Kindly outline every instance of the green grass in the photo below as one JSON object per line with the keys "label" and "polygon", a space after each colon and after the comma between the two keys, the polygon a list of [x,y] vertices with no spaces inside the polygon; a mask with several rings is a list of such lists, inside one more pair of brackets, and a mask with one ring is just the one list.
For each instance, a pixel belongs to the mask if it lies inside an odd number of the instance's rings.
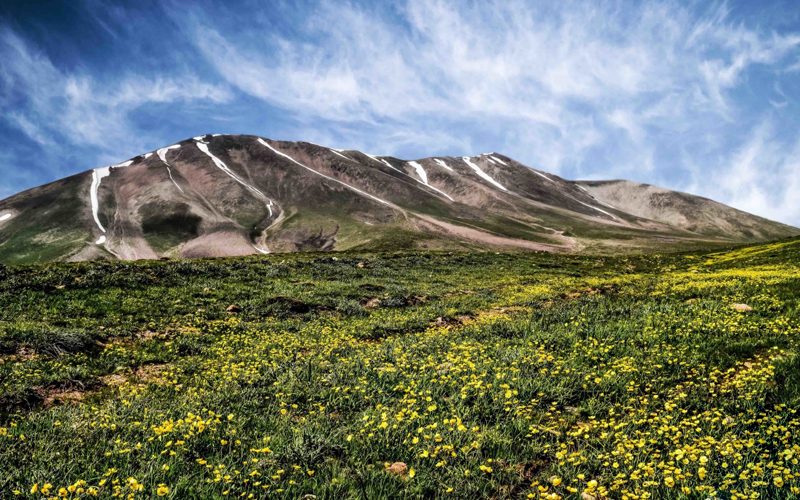
{"label": "green grass", "polygon": [[[240,258],[157,262],[113,262],[0,268],[0,498],[49,498],[63,490],[67,498],[126,496],[186,498],[307,498],[330,499],[449,498],[687,498],[796,498],[800,441],[800,362],[797,354],[800,302],[800,239],[722,252],[613,257],[482,252],[359,252],[290,254]],[[401,474],[385,470],[396,461],[407,465]],[[752,306],[751,312],[735,312],[733,303]]]}
{"label": "green grass", "polygon": [[92,234],[85,230],[59,231],[57,235],[47,241],[36,242],[37,236],[41,237],[41,229],[34,226],[29,226],[13,233],[0,247],[0,260],[12,265],[18,264],[43,263],[61,259],[77,251],[92,239]]}

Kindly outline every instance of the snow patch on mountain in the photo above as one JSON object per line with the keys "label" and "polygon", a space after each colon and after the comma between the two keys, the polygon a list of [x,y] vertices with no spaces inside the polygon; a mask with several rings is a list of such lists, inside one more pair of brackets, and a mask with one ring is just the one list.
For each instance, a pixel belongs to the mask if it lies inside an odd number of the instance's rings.
{"label": "snow patch on mountain", "polygon": [[133,163],[133,159],[128,161],[115,165],[98,168],[93,170],[93,176],[90,194],[90,198],[94,220],[101,231],[105,233],[106,231],[99,219],[99,203],[98,194],[102,179],[109,176],[112,168],[123,168],[129,166]]}
{"label": "snow patch on mountain", "polygon": [[429,185],[428,184],[427,174],[422,166],[417,162],[413,161],[406,162],[413,167],[416,171],[423,184]]}
{"label": "snow patch on mountain", "polygon": [[271,216],[272,214],[272,200],[259,190],[253,186],[249,184],[239,177],[223,162],[209,151],[208,144],[203,142],[196,142],[197,147],[204,153],[212,159],[216,166],[236,181],[252,192],[265,200],[265,205],[269,210]]}
{"label": "snow patch on mountain", "polygon": [[149,152],[144,155],[144,159],[147,159],[154,153],[150,152]]}
{"label": "snow patch on mountain", "polygon": [[168,171],[169,176],[171,180],[178,190],[182,193],[184,193],[181,187],[177,184],[172,175],[170,166],[166,159],[166,154],[169,150],[181,148],[179,144],[175,144],[158,150],[157,153],[159,157],[166,166]]}
{"label": "snow patch on mountain", "polygon": [[534,173],[547,180],[553,183],[557,183],[556,182],[545,175],[537,171],[531,169],[533,172]]}
{"label": "snow patch on mountain", "polygon": [[403,172],[399,169],[390,164],[386,159],[381,158],[379,161],[388,167],[397,171],[401,173],[405,174],[405,172]]}
{"label": "snow patch on mountain", "polygon": [[337,179],[327,176],[299,162],[290,156],[284,153],[279,151],[260,138],[257,138],[258,142],[265,146],[277,154],[286,158],[298,165],[320,176],[340,184],[360,194],[387,205],[391,205],[390,203],[377,197],[356,188]]}
{"label": "snow patch on mountain", "polygon": [[508,191],[506,188],[487,174],[475,164],[471,161],[469,157],[462,157],[463,161],[471,168],[482,178],[487,181],[504,191]]}
{"label": "snow patch on mountain", "polygon": [[94,243],[97,245],[101,245],[105,244],[106,241],[106,237],[107,236],[103,235]]}
{"label": "snow patch on mountain", "polygon": [[[618,219],[614,215],[607,212],[592,205],[583,202],[577,199],[573,196],[569,196],[574,200],[583,205],[593,209],[609,216],[616,220]],[[552,183],[557,184],[554,180],[542,173],[531,169],[532,172],[547,180]],[[590,193],[590,197],[598,201],[593,197]],[[580,185],[579,188],[583,189]]]}
{"label": "snow patch on mountain", "polygon": [[607,215],[613,218],[613,219],[618,220],[617,217],[603,210],[586,203],[582,202],[578,200],[574,200],[581,204]]}
{"label": "snow patch on mountain", "polygon": [[90,194],[90,198],[94,220],[101,231],[105,234],[105,229],[99,219],[99,209],[98,192],[102,179],[110,175],[110,167],[101,167],[103,168],[93,169],[92,182]]}
{"label": "snow patch on mountain", "polygon": [[11,218],[11,214],[10,213],[0,216],[0,222],[5,221]]}
{"label": "snow patch on mountain", "polygon": [[443,160],[436,158],[433,160],[442,167],[449,171],[454,172],[453,168],[447,165]]}
{"label": "snow patch on mountain", "polygon": [[254,244],[252,244],[253,248],[262,254],[270,254],[270,251],[258,247]]}
{"label": "snow patch on mountain", "polygon": [[582,186],[577,184],[576,185],[577,187],[585,192],[592,198],[597,202],[612,209],[617,210],[619,210],[617,208],[598,199]]}
{"label": "snow patch on mountain", "polygon": [[414,161],[406,162],[413,167],[416,171],[421,180],[417,180],[431,189],[443,195],[449,199],[449,200],[454,201],[452,197],[437,188],[436,188],[429,184],[427,174],[422,166],[418,162]]}
{"label": "snow patch on mountain", "polygon": [[403,172],[402,172],[398,169],[390,164],[387,160],[383,159],[379,160],[388,167],[398,171],[398,172],[405,173]]}
{"label": "snow patch on mountain", "polygon": [[169,165],[166,159],[166,154],[169,150],[181,148],[179,144],[175,144],[170,146],[162,148],[157,150],[157,154],[162,161],[163,162],[168,165]]}
{"label": "snow patch on mountain", "polygon": [[403,173],[405,173],[400,171],[400,170],[393,166],[385,160],[384,159],[380,159],[374,155],[372,155],[368,153],[363,153],[367,156],[376,162],[381,163],[398,172]]}
{"label": "snow patch on mountain", "polygon": [[507,164],[503,161],[498,158],[497,158],[493,156],[490,156],[488,157],[500,163],[503,165],[507,166]]}
{"label": "snow patch on mountain", "polygon": [[332,149],[334,148],[329,148],[331,152],[347,160],[354,161],[340,152],[342,150]]}

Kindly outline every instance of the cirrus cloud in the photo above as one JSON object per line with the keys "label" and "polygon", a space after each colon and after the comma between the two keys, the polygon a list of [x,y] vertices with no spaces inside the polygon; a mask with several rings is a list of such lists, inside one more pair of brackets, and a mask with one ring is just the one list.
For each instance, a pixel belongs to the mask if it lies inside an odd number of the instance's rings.
{"label": "cirrus cloud", "polygon": [[[119,52],[132,60],[124,69],[97,61],[66,69],[8,27],[0,33],[0,99],[6,124],[46,151],[64,143],[95,152],[93,158],[123,158],[137,148],[163,146],[183,133],[230,132],[309,141],[410,158],[444,154],[461,155],[496,149],[529,165],[570,178],[624,178],[685,190],[789,223],[800,224],[800,214],[787,187],[797,186],[796,88],[800,88],[800,25],[793,25],[784,5],[764,6],[756,13],[743,4],[665,0],[577,2],[406,0],[392,4],[341,0],[278,2],[263,10],[246,0],[230,2],[154,0],[150,16],[130,5],[107,6],[100,0],[86,0],[99,28]],[[161,41],[156,50],[142,41],[146,34]]]}

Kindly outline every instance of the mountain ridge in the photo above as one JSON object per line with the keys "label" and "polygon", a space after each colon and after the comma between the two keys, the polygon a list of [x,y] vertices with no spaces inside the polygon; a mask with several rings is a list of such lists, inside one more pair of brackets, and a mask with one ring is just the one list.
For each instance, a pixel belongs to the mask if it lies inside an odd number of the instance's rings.
{"label": "mountain ridge", "polygon": [[499,153],[459,157],[442,156],[410,160],[326,147],[306,142],[277,141],[256,136],[211,134],[190,138],[113,165],[89,170],[0,200],[0,262],[15,264],[59,260],[191,258],[312,250],[431,248],[436,249],[511,249],[564,252],[664,251],[703,245],[724,245],[776,239],[800,234],[797,228],[760,218],[700,197],[625,181],[571,181],[527,166]]}

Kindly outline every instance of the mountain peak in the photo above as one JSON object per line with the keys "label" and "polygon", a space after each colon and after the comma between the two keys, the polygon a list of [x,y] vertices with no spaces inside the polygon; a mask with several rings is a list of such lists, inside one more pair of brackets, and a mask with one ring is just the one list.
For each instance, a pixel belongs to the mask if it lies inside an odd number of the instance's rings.
{"label": "mountain peak", "polygon": [[575,182],[528,167],[498,152],[458,157],[441,156],[410,160],[327,147],[307,142],[288,142],[247,135],[205,134],[24,192],[0,201],[0,262],[19,263],[55,260],[122,259],[222,256],[310,250],[429,248],[436,249],[512,249],[560,252],[659,251],[705,245],[719,245],[779,238],[799,234],[797,229],[751,215],[699,197],[626,181]]}

